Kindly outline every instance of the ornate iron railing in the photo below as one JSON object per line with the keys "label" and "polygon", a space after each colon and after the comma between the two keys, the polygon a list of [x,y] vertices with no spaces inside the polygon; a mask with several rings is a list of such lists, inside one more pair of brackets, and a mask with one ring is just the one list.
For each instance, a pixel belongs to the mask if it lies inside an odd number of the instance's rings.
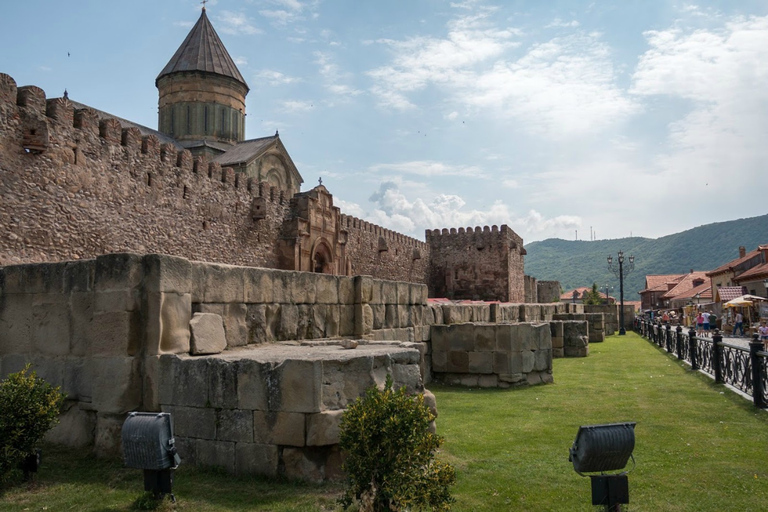
{"label": "ornate iron railing", "polygon": [[768,353],[762,350],[762,345],[755,335],[748,349],[722,342],[722,337],[717,330],[711,338],[697,337],[695,331],[669,327],[639,319],[635,324],[636,331],[644,337],[669,353],[674,353],[678,359],[689,362],[692,370],[700,370],[715,377],[716,382],[727,384],[751,396],[756,407],[768,408]]}
{"label": "ornate iron railing", "polygon": [[722,368],[724,382],[725,382],[747,394],[752,394],[752,376],[750,356],[749,351],[744,348],[723,343],[722,346],[723,351]]}

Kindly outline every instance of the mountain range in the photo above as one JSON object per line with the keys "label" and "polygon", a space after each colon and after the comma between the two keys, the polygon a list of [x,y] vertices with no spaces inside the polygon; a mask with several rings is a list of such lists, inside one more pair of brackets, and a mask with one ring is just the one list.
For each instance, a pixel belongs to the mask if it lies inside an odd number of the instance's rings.
{"label": "mountain range", "polygon": [[[639,237],[589,241],[569,241],[561,239],[549,239],[526,244],[525,273],[540,280],[559,280],[563,291],[596,283],[602,292],[608,286],[610,295],[619,298],[619,278],[608,269],[607,258],[611,254],[615,266],[619,250],[625,254],[624,300],[639,300],[638,292],[644,288],[646,274],[679,274],[691,271],[709,271],[737,258],[740,246],[744,246],[748,252],[768,242],[768,215],[704,225],[678,233],[654,239]],[[628,255],[634,256],[634,269],[628,273]]]}

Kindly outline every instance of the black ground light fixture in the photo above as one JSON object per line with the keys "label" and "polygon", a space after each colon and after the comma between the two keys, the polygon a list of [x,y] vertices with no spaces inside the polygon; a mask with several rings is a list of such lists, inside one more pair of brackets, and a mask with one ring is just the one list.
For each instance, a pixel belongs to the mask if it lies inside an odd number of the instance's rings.
{"label": "black ground light fixture", "polygon": [[172,416],[168,413],[154,413],[130,412],[122,427],[122,443],[124,455],[124,462],[127,467],[135,468],[144,470],[144,491],[151,491],[156,499],[162,499],[166,494],[170,495],[171,501],[175,502],[175,498],[172,492],[173,472],[179,465],[181,460],[176,451],[173,431]]}
{"label": "black ground light fixture", "polygon": [[[621,504],[629,503],[627,470],[614,474],[606,474],[606,472],[623,470],[631,457],[634,466],[633,452],[635,443],[634,429],[636,422],[580,426],[577,436],[569,452],[569,460],[573,463],[574,469],[580,476],[590,476],[592,491],[592,505],[604,505],[606,511],[621,511]],[[587,475],[583,473],[601,473],[598,475]]]}

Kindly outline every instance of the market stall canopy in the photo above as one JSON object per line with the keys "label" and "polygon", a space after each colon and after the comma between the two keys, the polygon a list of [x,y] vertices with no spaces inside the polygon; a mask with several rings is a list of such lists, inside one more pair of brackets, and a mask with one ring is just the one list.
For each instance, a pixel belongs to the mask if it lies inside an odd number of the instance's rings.
{"label": "market stall canopy", "polygon": [[752,301],[764,301],[768,300],[767,298],[749,294],[745,294],[737,298]]}
{"label": "market stall canopy", "polygon": [[733,299],[725,303],[726,308],[727,307],[745,306],[752,305],[756,301],[763,301],[768,300],[765,298],[748,294],[746,294],[739,297]]}

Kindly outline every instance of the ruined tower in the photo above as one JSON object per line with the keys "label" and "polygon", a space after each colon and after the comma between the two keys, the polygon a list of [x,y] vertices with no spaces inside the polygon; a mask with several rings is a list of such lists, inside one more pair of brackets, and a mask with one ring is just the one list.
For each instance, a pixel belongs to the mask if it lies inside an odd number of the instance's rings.
{"label": "ruined tower", "polygon": [[204,155],[211,157],[224,153],[245,138],[245,97],[250,89],[211,24],[204,8],[199,19],[168,63],[155,80],[159,93],[159,131],[172,137],[195,155]]}

